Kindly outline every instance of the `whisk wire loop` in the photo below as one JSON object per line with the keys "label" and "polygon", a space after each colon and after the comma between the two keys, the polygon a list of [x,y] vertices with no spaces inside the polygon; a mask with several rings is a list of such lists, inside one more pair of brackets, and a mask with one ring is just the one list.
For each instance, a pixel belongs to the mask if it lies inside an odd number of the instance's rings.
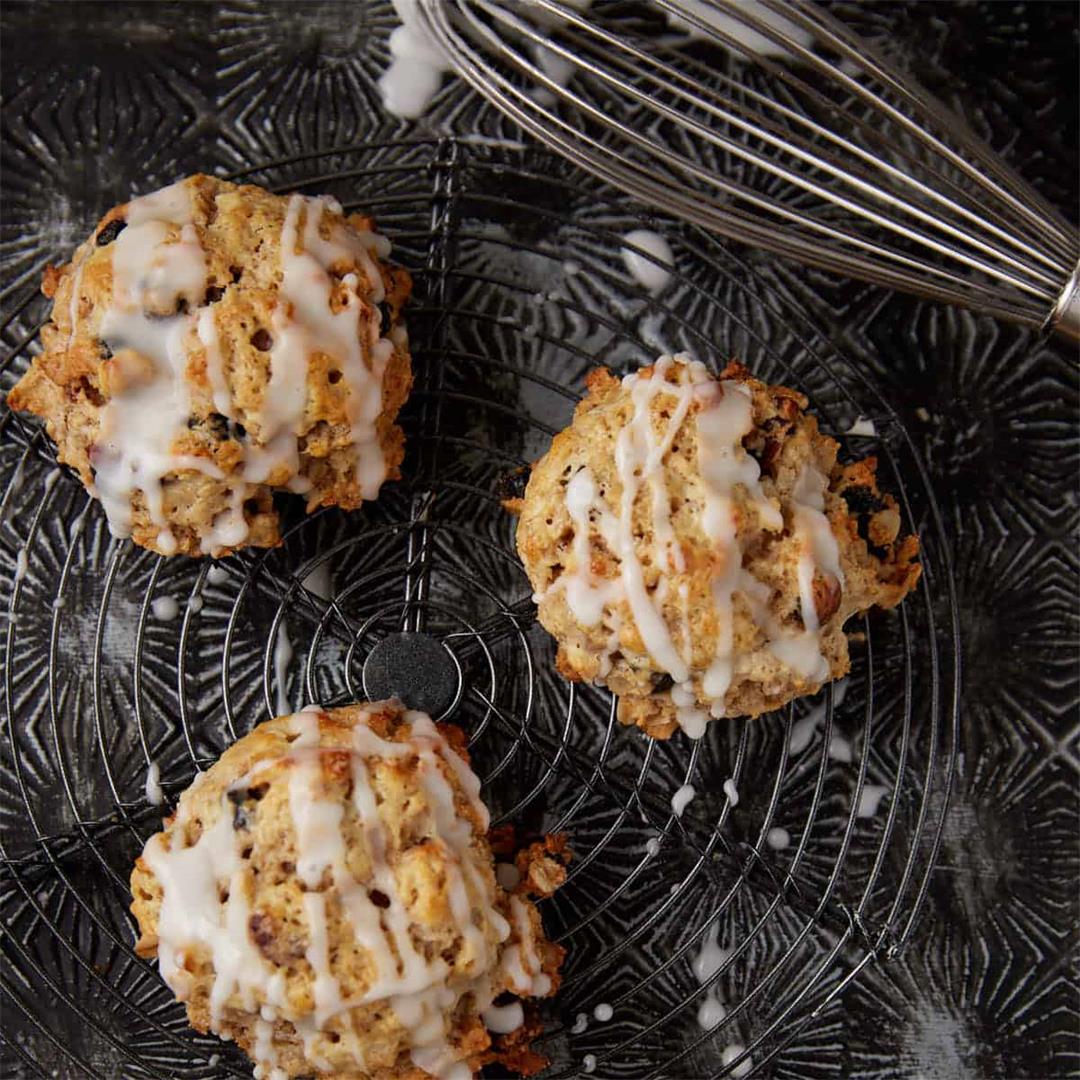
{"label": "whisk wire loop", "polygon": [[[722,47],[731,57],[714,71],[665,42],[565,0],[418,0],[428,29],[461,75],[524,129],[581,167],[661,210],[728,236],[819,267],[930,298],[972,307],[1037,328],[1060,316],[1079,251],[1075,232],[956,117],[892,68],[868,43],[809,0],[652,0],[676,29]],[[562,77],[552,62],[573,75]]]}

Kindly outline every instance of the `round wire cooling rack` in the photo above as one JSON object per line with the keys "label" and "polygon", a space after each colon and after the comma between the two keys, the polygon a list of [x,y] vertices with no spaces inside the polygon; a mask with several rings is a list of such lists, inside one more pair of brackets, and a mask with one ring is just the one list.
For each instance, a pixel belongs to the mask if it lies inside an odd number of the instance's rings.
{"label": "round wire cooling rack", "polygon": [[[28,1075],[197,1078],[251,1075],[246,1061],[229,1047],[191,1031],[153,967],[134,956],[127,881],[135,855],[193,776],[257,721],[315,700],[330,705],[364,697],[366,658],[391,635],[407,635],[440,675],[429,688],[435,709],[464,728],[495,822],[514,821],[522,835],[566,831],[575,854],[566,886],[542,906],[548,932],[568,949],[562,992],[544,1011],[548,1076],[704,1077],[730,1074],[823,1075],[814,1050],[835,1037],[830,1010],[862,968],[899,954],[919,913],[940,838],[958,740],[959,649],[956,606],[942,523],[921,463],[899,419],[860,372],[854,331],[840,353],[765,266],[753,265],[695,228],[642,219],[631,203],[541,153],[509,143],[449,138],[383,141],[269,162],[244,177],[277,190],[323,191],[374,214],[417,283],[409,317],[417,384],[402,419],[409,440],[403,480],[359,512],[304,514],[286,503],[283,547],[212,562],[161,559],[110,537],[99,509],[56,461],[42,433],[8,411],[1,416],[0,554],[6,569],[0,804],[5,967],[0,977],[13,1057]],[[620,372],[674,349],[687,349],[715,369],[735,355],[762,377],[804,389],[827,430],[845,432],[857,415],[873,419],[876,438],[841,437],[849,454],[877,453],[883,481],[923,539],[923,581],[897,613],[872,613],[854,628],[852,671],[846,682],[767,718],[711,724],[705,739],[653,742],[618,726],[608,694],[560,680],[513,547],[513,523],[499,504],[505,475],[538,455],[569,417],[586,371],[601,362]],[[676,256],[670,281],[657,297],[642,291],[622,264],[623,235],[643,225],[663,230]],[[5,322],[4,386],[27,364],[46,307],[29,296]],[[678,814],[671,800],[690,783],[697,794]]]}

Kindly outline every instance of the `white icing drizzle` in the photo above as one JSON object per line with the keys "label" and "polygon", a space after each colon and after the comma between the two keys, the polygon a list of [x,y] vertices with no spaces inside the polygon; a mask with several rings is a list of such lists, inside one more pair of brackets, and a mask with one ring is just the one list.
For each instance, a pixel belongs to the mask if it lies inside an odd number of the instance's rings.
{"label": "white icing drizzle", "polygon": [[[387,1001],[410,1036],[412,1063],[441,1080],[470,1080],[471,1070],[448,1040],[447,1022],[466,993],[494,1032],[509,1033],[524,1022],[520,1004],[494,1008],[493,998],[508,982],[521,993],[546,994],[551,986],[538,957],[527,904],[513,896],[510,901],[517,937],[501,958],[489,946],[472,909],[477,897],[491,897],[490,884],[480,876],[470,855],[474,827],[458,813],[444,767],[456,779],[486,831],[489,817],[479,798],[480,781],[443,738],[428,716],[418,713],[403,714],[411,736],[400,743],[382,739],[362,722],[354,728],[352,746],[352,806],[363,833],[372,872],[363,884],[349,871],[342,821],[347,808],[327,792],[320,759],[329,749],[320,746],[320,709],[313,705],[290,718],[288,801],[296,842],[296,875],[305,887],[302,902],[307,931],[305,957],[313,975],[314,1012],[296,1016],[286,1000],[284,973],[271,971],[250,937],[250,869],[240,856],[232,805],[224,794],[219,819],[189,848],[179,846],[188,812],[183,802],[168,851],[162,833],[150,841],[143,856],[163,887],[158,950],[162,975],[183,1001],[191,978],[184,968],[185,951],[198,946],[209,949],[216,976],[210,995],[211,1023],[217,1029],[225,1006],[237,995],[244,1010],[260,1013],[253,1052],[259,1077],[281,1076],[274,1044],[274,1022],[287,1019],[302,1040],[306,1058],[330,1075],[336,1068],[321,1052],[321,1034],[333,1020],[342,1047],[363,1066],[362,1047],[349,1010],[366,1002]],[[413,944],[410,918],[388,858],[388,841],[368,769],[369,759],[403,759],[417,757],[417,775],[431,813],[433,840],[446,848],[450,907],[472,959],[465,978],[448,983],[449,968],[441,956],[428,961]],[[373,968],[366,992],[347,998],[333,970],[327,908],[337,903]],[[511,937],[511,925],[490,905],[483,914],[501,942]],[[263,760],[234,786],[249,787],[257,775],[283,759]]]}
{"label": "white icing drizzle", "polygon": [[[812,466],[804,467],[793,492],[792,524],[800,552],[798,570],[803,630],[794,632],[780,624],[769,609],[771,589],[743,568],[738,505],[765,530],[781,533],[786,525],[778,502],[764,494],[758,462],[743,448],[743,438],[754,429],[751,390],[738,380],[715,381],[704,366],[683,354],[659,358],[649,379],[633,373],[622,380],[634,410],[617,436],[614,457],[620,492],[617,507],[610,502],[587,466],[579,469],[566,483],[566,511],[574,527],[569,564],[557,579],[538,594],[539,601],[561,591],[575,620],[586,629],[603,624],[611,634],[598,655],[598,678],[608,675],[621,630],[619,605],[627,605],[654,668],[669,674],[674,683],[669,692],[680,728],[693,739],[703,736],[709,717],[726,716],[726,696],[735,674],[734,632],[736,592],[743,597],[774,656],[804,678],[824,682],[830,671],[820,649],[820,627],[813,595],[814,574],[821,572],[843,586],[838,547],[823,509],[827,478]],[[663,610],[671,595],[668,575],[685,572],[685,559],[673,527],[664,460],[695,402],[699,473],[703,492],[700,526],[715,548],[717,568],[710,589],[718,627],[715,656],[698,678],[691,647],[689,587],[679,582],[674,616]],[[592,570],[594,543],[602,542],[619,560],[618,578],[598,578]],[[634,515],[646,495],[652,543],[647,553],[636,550]],[[663,395],[669,417],[660,431],[655,430],[656,402]],[[656,588],[646,586],[646,561],[661,570]],[[669,381],[675,364],[680,382]]]}
{"label": "white icing drizzle", "polygon": [[[184,432],[191,409],[187,370],[192,349],[201,347],[215,412],[236,419],[213,308],[203,306],[207,277],[205,257],[194,222],[190,185],[182,182],[129,203],[125,212],[126,227],[112,244],[113,304],[102,315],[100,335],[114,353],[111,395],[103,409],[92,459],[95,470],[94,491],[104,507],[113,535],[130,536],[132,523],[131,498],[139,490],[158,533],[157,546],[168,555],[176,550],[176,541],[166,522],[161,481],[170,472],[193,469],[220,480],[224,474],[206,457],[173,453],[174,440]],[[375,425],[382,408],[382,378],[395,345],[380,332],[378,319],[370,320],[371,338],[362,342],[357,331],[366,300],[379,304],[385,290],[375,258],[389,253],[388,241],[374,233],[356,233],[335,220],[326,239],[319,234],[324,210],[342,212],[333,199],[293,196],[290,200],[281,235],[282,284],[274,314],[270,378],[246,444],[242,476],[249,483],[267,483],[272,476],[285,477],[291,490],[302,492],[311,486],[299,473],[298,435],[306,404],[308,361],[317,350],[337,358],[347,390],[346,410],[356,454],[355,475],[362,499],[376,496],[387,471]],[[249,533],[243,511],[246,483],[229,487],[228,502],[201,543],[210,554],[240,544]],[[365,279],[346,274],[343,306],[335,313],[329,304],[334,283],[328,270],[340,263],[359,262]],[[81,266],[73,281],[69,315],[77,313]]]}
{"label": "white icing drizzle", "polygon": [[246,889],[247,872],[242,868],[230,805],[223,795],[221,813],[213,827],[205,828],[194,845],[180,847],[187,814],[183,804],[172,833],[172,848],[166,849],[164,832],[150,838],[142,856],[162,887],[162,900],[158,918],[158,961],[162,976],[181,1001],[189,996],[191,977],[184,965],[185,951],[201,946],[209,950],[216,976],[210,998],[211,1025],[218,1027],[223,1006],[234,993],[239,996],[245,1009],[254,1010],[260,1001],[283,999],[284,976],[272,974],[248,934],[249,908]]}
{"label": "white icing drizzle", "polygon": [[[792,725],[788,746],[789,754],[793,756],[801,753],[809,746],[818,725],[825,717],[828,702],[823,701],[816,705],[803,717],[795,721]],[[839,708],[845,700],[850,680],[845,678],[833,683],[832,688],[834,710]]]}
{"label": "white icing drizzle", "polygon": [[618,581],[597,581],[591,570],[590,519],[596,513],[602,536],[614,543],[614,517],[600,498],[591,470],[586,467],[575,474],[567,484],[566,495],[567,510],[575,527],[572,548],[574,567],[562,580],[568,606],[575,618],[585,627],[595,626],[602,617],[605,607],[617,600],[620,594]]}
{"label": "white icing drizzle", "polygon": [[760,471],[757,461],[742,448],[742,439],[753,427],[752,401],[748,389],[734,380],[720,383],[720,394],[711,393],[707,399],[709,406],[698,415],[699,467],[706,494],[706,503],[702,521],[703,530],[724,554],[723,568],[714,580],[712,592],[718,619],[718,638],[716,656],[705,673],[702,689],[712,704],[710,710],[715,716],[723,715],[725,697],[734,673],[733,649],[734,593],[743,578],[741,549],[738,542],[734,500],[735,485],[741,485],[753,500],[767,528],[778,531],[784,526],[779,509],[767,500],[760,486]]}
{"label": "white icing drizzle", "polygon": [[669,498],[664,481],[663,459],[669,450],[689,410],[692,396],[692,385],[678,387],[676,403],[662,438],[657,442],[652,422],[651,403],[658,394],[671,391],[666,377],[673,360],[665,356],[657,364],[651,379],[645,380],[636,375],[628,376],[622,384],[630,391],[635,410],[631,419],[616,439],[615,461],[622,487],[619,520],[619,552],[622,563],[623,583],[635,621],[649,652],[678,683],[685,682],[689,675],[688,663],[675,646],[661,612],[654,606],[645,587],[642,566],[636,552],[633,531],[633,510],[640,482],[644,478],[650,491],[653,525],[660,547],[652,556],[663,570],[679,570],[683,555],[671,556],[675,541],[670,522]]}
{"label": "white icing drizzle", "polygon": [[270,376],[255,423],[260,446],[248,446],[244,469],[245,479],[260,484],[284,468],[293,478],[290,489],[302,493],[311,485],[299,475],[298,437],[306,406],[308,365],[312,353],[323,352],[339,361],[348,392],[346,408],[356,455],[355,474],[362,499],[375,498],[386,475],[386,467],[375,424],[382,409],[382,378],[395,345],[380,334],[378,320],[373,320],[370,340],[362,343],[356,330],[363,313],[362,285],[355,273],[344,276],[344,304],[336,313],[330,308],[334,282],[329,272],[338,263],[358,261],[363,268],[370,302],[379,303],[385,298],[383,281],[372,255],[389,254],[389,243],[378,234],[356,232],[332,222],[328,240],[319,233],[325,209],[340,215],[341,206],[328,197],[291,196],[280,238],[282,278],[272,323],[273,339],[270,355]]}
{"label": "white icing drizzle", "polygon": [[551,987],[550,977],[543,972],[533,944],[534,940],[526,906],[516,895],[510,898],[511,911],[518,934],[518,940],[504,951],[502,962],[503,969],[509,979],[511,989],[518,994],[537,997],[546,995]]}
{"label": "white icing drizzle", "polygon": [[228,580],[229,576],[227,571],[222,566],[211,566],[207,572],[207,579],[211,584],[219,586],[225,584]]}
{"label": "white icing drizzle", "polygon": [[214,407],[217,412],[227,417],[232,416],[232,398],[225,372],[213,307],[208,306],[199,310],[197,322],[197,335],[206,352],[206,369],[211,388]]}
{"label": "white icing drizzle", "polygon": [[833,732],[830,738],[829,744],[827,752],[830,759],[846,763],[851,763],[853,759],[853,748],[851,742],[844,736]]}
{"label": "white icing drizzle", "polygon": [[[189,188],[179,184],[127,204],[126,227],[112,244],[113,304],[102,315],[100,335],[114,353],[114,390],[101,412],[100,426],[92,456],[95,471],[94,492],[102,502],[113,534],[122,538],[131,535],[131,497],[141,490],[150,519],[158,529],[157,544],[166,555],[176,550],[176,541],[166,523],[161,482],[167,473],[180,469],[194,469],[221,476],[211,461],[172,453],[172,442],[183,429],[190,411],[186,375],[189,341],[197,315],[174,314],[181,299],[193,307],[201,300],[206,278],[205,258],[192,219]],[[168,242],[177,225],[181,226],[179,241]]]}
{"label": "white icing drizzle", "polygon": [[275,1067],[277,1056],[273,1041],[273,1023],[261,1018],[255,1023],[255,1043],[253,1049],[253,1058],[261,1064],[256,1065],[255,1077],[267,1075],[261,1062],[270,1062],[272,1068]]}

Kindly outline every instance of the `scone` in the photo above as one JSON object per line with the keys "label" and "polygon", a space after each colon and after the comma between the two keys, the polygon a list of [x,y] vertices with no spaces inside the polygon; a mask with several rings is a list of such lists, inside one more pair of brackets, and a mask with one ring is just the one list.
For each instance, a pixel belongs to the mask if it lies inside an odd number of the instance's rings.
{"label": "scone", "polygon": [[760,383],[734,363],[717,378],[682,354],[619,380],[603,369],[593,372],[570,427],[557,435],[548,453],[533,467],[523,498],[509,505],[520,512],[516,544],[535,593],[540,621],[558,642],[557,666],[567,678],[603,684],[619,695],[618,718],[663,739],[679,728],[699,738],[709,718],[761,715],[846,673],[850,665],[843,625],[853,613],[898,604],[919,578],[916,537],[899,538],[900,520],[895,500],[877,490],[874,459],[839,465],[836,441],[820,433],[801,393]]}
{"label": "scone", "polygon": [[538,1028],[526,1020],[521,999],[551,995],[557,990],[562,950],[546,940],[537,910],[524,893],[540,879],[555,888],[566,876],[560,864],[542,851],[522,856],[546,864],[508,894],[496,880],[479,780],[468,766],[461,732],[390,702],[322,711],[314,709],[262,723],[233,746],[181,796],[176,814],[146,845],[132,875],[133,912],[139,924],[138,954],[158,957],[161,974],[188,1012],[192,1026],[237,1042],[256,1063],[256,1076],[281,1080],[286,1077],[464,1080],[491,1060],[534,1068],[544,1063],[527,1048]]}
{"label": "scone", "polygon": [[393,423],[412,386],[408,340],[399,318],[412,284],[406,271],[384,263],[391,247],[365,215],[346,216],[331,197],[283,196],[198,175],[111,210],[66,266],[46,271],[42,291],[54,301],[50,321],[42,330],[44,349],[8,396],[9,406],[42,416],[61,460],[74,468],[105,509],[112,532],[162,554],[221,555],[245,546],[271,547],[280,541],[274,490],[303,494],[309,509],[332,505],[351,509],[376,496],[384,479],[396,477],[403,454],[403,432]]}

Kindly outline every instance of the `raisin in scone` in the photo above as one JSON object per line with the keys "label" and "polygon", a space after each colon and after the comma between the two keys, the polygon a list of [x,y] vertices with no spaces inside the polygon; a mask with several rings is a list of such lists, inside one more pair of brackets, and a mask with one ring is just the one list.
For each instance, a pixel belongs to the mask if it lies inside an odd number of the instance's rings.
{"label": "raisin in scone", "polygon": [[412,286],[407,272],[384,262],[391,246],[362,214],[346,217],[334,199],[286,196],[197,175],[111,210],[66,266],[47,270],[42,291],[54,301],[50,320],[41,333],[44,349],[8,396],[9,406],[42,416],[62,461],[72,466],[106,511],[111,530],[161,554],[221,555],[245,546],[273,546],[280,541],[273,491],[286,490],[305,496],[309,510],[328,505],[352,508],[376,496],[384,479],[397,477],[404,439],[394,420],[410,390],[412,369],[400,310]]}
{"label": "raisin in scone", "polygon": [[874,458],[844,466],[837,461],[838,443],[821,433],[801,393],[763,384],[735,363],[716,377],[682,354],[620,380],[603,369],[593,372],[570,426],[556,436],[548,453],[533,467],[523,498],[508,506],[520,512],[516,543],[537,599],[539,620],[558,642],[557,667],[568,679],[594,681],[619,694],[618,718],[663,739],[679,728],[700,737],[709,718],[762,714],[845,674],[850,666],[843,625],[852,614],[899,603],[919,578],[917,538],[901,536],[897,503],[876,487]]}
{"label": "raisin in scone", "polygon": [[496,880],[480,783],[468,764],[461,732],[389,702],[301,712],[262,723],[230,749],[181,796],[175,816],[148,841],[132,875],[133,911],[139,926],[138,953],[157,957],[161,973],[199,1031],[213,1031],[241,1045],[263,1078],[332,1077],[336,1080],[463,1080],[492,1060],[528,1071],[545,1063],[527,1045],[539,1028],[521,1000],[555,994],[563,951],[546,940],[536,907],[526,896],[538,878],[554,889],[566,872],[541,846],[518,857],[541,864],[509,894]]}

